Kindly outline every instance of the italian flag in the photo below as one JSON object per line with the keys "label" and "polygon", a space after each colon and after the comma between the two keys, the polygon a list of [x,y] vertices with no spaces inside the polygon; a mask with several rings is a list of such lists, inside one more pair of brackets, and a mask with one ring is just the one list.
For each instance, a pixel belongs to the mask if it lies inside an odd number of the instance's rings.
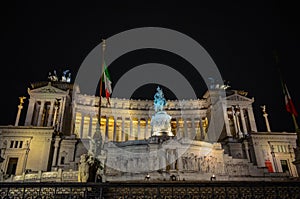
{"label": "italian flag", "polygon": [[109,98],[110,98],[112,91],[111,82],[112,84],[111,80],[110,75],[107,68],[106,64],[104,62],[104,70],[103,79],[105,86],[105,94],[108,104],[110,104]]}
{"label": "italian flag", "polygon": [[284,84],[284,89],[283,87],[284,92],[283,90],[285,97],[285,101],[286,109],[287,111],[295,116],[298,116],[298,114],[294,105],[292,101],[291,97],[287,88],[286,84]]}

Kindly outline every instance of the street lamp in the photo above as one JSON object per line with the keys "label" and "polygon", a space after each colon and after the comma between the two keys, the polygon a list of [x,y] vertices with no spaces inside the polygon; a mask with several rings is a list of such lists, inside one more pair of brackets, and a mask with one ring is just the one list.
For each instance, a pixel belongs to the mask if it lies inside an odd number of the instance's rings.
{"label": "street lamp", "polygon": [[215,174],[213,174],[210,179],[210,181],[216,180],[216,178]]}

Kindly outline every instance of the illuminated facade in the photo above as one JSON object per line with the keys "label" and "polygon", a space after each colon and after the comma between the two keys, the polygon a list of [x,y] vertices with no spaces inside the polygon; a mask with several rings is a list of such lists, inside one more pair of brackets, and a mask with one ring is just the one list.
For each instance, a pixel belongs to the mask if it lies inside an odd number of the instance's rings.
{"label": "illuminated facade", "polygon": [[[154,113],[153,100],[133,100],[112,98],[109,105],[104,97],[102,101],[101,120],[100,130],[106,147],[107,162],[106,175],[108,180],[134,180],[143,179],[145,169],[156,179],[164,179],[171,174],[177,174],[181,179],[192,180],[209,180],[211,175],[216,175],[219,180],[260,180],[266,177],[298,177],[297,169],[292,163],[295,158],[293,150],[296,146],[296,134],[284,132],[257,132],[256,124],[252,106],[254,99],[247,97],[247,93],[234,90],[226,90],[227,96],[217,102],[218,109],[223,112],[224,120],[223,130],[216,143],[211,143],[208,128],[210,124],[210,113],[211,109],[210,96],[207,91],[202,99],[180,100],[168,100],[165,110],[171,117],[171,131],[175,136],[176,144],[169,145],[172,139],[160,144],[151,143],[151,118]],[[6,178],[16,175],[13,180],[25,179],[26,175],[49,179],[59,181],[54,175],[64,175],[58,172],[69,172],[69,181],[76,181],[79,161],[82,154],[87,153],[89,140],[96,131],[99,97],[92,96],[81,93],[79,88],[65,82],[39,82],[32,85],[28,92],[29,96],[27,112],[24,126],[0,126],[1,155],[5,160],[0,164]],[[113,143],[123,150],[128,151],[138,150],[144,152],[163,148],[165,156],[161,160],[159,156],[134,156],[124,157],[109,143]],[[130,175],[139,168],[143,168],[140,173]],[[118,167],[120,172],[113,168]]]}

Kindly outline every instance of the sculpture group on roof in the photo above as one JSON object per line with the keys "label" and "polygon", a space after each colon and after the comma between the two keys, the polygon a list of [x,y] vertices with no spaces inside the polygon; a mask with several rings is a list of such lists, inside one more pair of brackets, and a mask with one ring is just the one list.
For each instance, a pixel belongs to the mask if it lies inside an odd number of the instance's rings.
{"label": "sculpture group on roof", "polygon": [[230,81],[225,80],[224,79],[223,84],[216,83],[216,80],[214,78],[210,77],[207,79],[210,81],[209,84],[209,89],[223,89],[225,90],[229,88],[230,87],[229,82]]}
{"label": "sculpture group on roof", "polygon": [[57,74],[56,70],[54,70],[52,75],[51,71],[50,73],[49,71],[48,79],[51,81],[57,81],[70,83],[71,81],[71,74],[70,70],[64,70],[62,73],[61,79],[60,80]]}

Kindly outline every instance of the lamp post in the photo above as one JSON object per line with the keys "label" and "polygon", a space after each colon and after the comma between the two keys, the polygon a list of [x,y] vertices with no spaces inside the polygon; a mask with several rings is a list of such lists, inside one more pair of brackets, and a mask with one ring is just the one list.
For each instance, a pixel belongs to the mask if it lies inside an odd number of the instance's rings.
{"label": "lamp post", "polygon": [[272,157],[275,169],[275,172],[278,172],[278,169],[276,159],[274,150],[274,146],[269,142],[268,141],[269,147],[270,145],[271,153]]}
{"label": "lamp post", "polygon": [[30,145],[32,138],[31,136],[30,140],[27,140],[26,143],[26,148],[24,161],[22,171],[23,174],[25,172],[28,158],[29,150],[30,152]]}
{"label": "lamp post", "polygon": [[213,174],[210,179],[210,181],[216,180],[216,178],[215,174]]}

